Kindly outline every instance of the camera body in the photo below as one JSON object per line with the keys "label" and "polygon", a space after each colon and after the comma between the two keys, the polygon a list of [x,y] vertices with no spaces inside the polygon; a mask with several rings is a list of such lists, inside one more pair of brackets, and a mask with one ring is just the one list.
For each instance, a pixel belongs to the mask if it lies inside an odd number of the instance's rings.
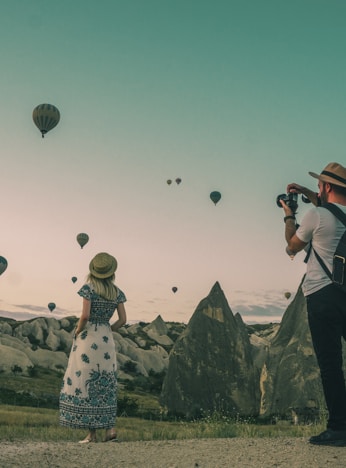
{"label": "camera body", "polygon": [[[298,195],[299,194],[290,192],[291,193],[285,194],[281,194],[277,196],[276,203],[279,208],[283,208],[279,200],[283,200],[290,209],[292,210],[293,214],[295,214],[298,208]],[[309,199],[303,195],[302,196],[302,201],[305,203],[310,203]]]}

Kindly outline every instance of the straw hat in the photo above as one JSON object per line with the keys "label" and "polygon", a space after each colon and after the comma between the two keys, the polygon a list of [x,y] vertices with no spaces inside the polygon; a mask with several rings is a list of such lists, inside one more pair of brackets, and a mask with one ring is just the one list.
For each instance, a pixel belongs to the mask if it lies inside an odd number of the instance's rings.
{"label": "straw hat", "polygon": [[320,180],[320,181],[340,186],[346,188],[346,169],[340,164],[333,162],[327,165],[321,173],[320,175],[313,172],[308,172],[311,176]]}
{"label": "straw hat", "polygon": [[97,278],[107,278],[113,275],[117,268],[117,262],[115,258],[107,253],[101,252],[96,255],[91,261],[89,265],[89,269],[91,274]]}

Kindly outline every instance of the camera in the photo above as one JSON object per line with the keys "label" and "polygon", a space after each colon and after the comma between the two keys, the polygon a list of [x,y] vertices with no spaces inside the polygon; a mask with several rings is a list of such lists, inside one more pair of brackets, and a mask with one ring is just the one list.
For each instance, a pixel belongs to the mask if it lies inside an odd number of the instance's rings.
{"label": "camera", "polygon": [[[279,200],[283,200],[290,209],[292,210],[293,214],[295,214],[297,210],[298,206],[298,194],[296,193],[290,193],[286,194],[281,194],[277,196],[276,203],[279,208],[283,208]],[[310,199],[303,195],[302,196],[302,201],[305,203],[310,203]]]}

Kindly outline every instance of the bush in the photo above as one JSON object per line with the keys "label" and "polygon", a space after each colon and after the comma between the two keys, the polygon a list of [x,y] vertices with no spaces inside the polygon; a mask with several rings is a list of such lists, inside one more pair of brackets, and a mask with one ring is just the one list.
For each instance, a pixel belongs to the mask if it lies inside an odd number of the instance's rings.
{"label": "bush", "polygon": [[11,370],[15,375],[19,373],[22,373],[23,371],[21,367],[17,365],[13,365],[11,368]]}
{"label": "bush", "polygon": [[127,391],[131,391],[130,392],[135,390],[135,383],[131,380],[127,379],[124,384],[124,387]]}
{"label": "bush", "polygon": [[166,371],[164,370],[160,372],[155,372],[152,368],[149,372],[149,390],[153,393],[158,395],[161,393],[162,387],[163,382],[166,374]]}
{"label": "bush", "polygon": [[139,406],[137,400],[127,396],[123,396],[125,397],[118,399],[117,404],[117,412],[119,416],[125,415],[130,416],[134,416],[137,414]]}
{"label": "bush", "polygon": [[136,362],[129,360],[125,362],[121,368],[122,370],[128,374],[136,374],[137,372],[137,366]]}
{"label": "bush", "polygon": [[36,367],[32,366],[31,366],[29,367],[28,368],[28,373],[29,377],[34,378],[38,376],[38,369]]}

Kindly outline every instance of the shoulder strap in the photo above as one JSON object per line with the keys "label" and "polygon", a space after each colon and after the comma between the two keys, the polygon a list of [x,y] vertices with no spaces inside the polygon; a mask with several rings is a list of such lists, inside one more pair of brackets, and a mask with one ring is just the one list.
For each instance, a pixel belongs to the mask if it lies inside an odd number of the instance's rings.
{"label": "shoulder strap", "polygon": [[312,248],[312,243],[310,240],[309,245],[306,255],[304,259],[304,263],[307,263],[310,257]]}
{"label": "shoulder strap", "polygon": [[317,259],[324,271],[331,280],[332,278],[332,274],[327,267],[322,259],[313,247],[312,246],[312,250],[313,250],[315,255]]}
{"label": "shoulder strap", "polygon": [[346,226],[346,215],[339,207],[332,203],[325,203],[327,204],[323,204],[322,207],[327,209],[332,213]]}

